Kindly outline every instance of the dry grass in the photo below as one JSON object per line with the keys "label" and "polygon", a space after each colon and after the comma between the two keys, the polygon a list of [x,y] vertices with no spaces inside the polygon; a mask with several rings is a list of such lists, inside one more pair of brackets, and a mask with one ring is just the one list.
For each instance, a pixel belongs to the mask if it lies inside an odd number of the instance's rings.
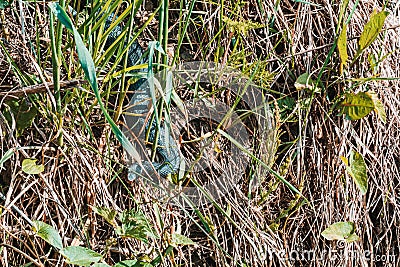
{"label": "dry grass", "polygon": [[[364,78],[373,76],[366,55],[350,69],[345,78],[339,76],[339,57],[336,51],[325,68],[324,61],[334,41],[339,5],[330,1],[318,1],[316,6],[289,1],[278,1],[275,7],[271,1],[248,0],[233,10],[237,3],[228,1],[224,6],[210,1],[198,2],[180,53],[180,60],[214,60],[217,53],[221,53],[218,60],[233,65],[250,74],[255,62],[261,60],[263,68],[255,82],[268,82],[271,94],[278,100],[289,96],[295,99],[297,104],[291,111],[294,119],[280,124],[280,146],[273,168],[280,171],[310,201],[310,205],[304,203],[286,187],[269,174],[263,177],[249,200],[245,188],[246,184],[217,201],[218,206],[231,210],[230,221],[214,204],[202,205],[198,210],[182,207],[155,198],[151,190],[140,182],[127,182],[122,150],[99,112],[95,109],[86,118],[94,134],[93,140],[83,126],[83,118],[75,111],[73,103],[67,107],[64,117],[64,147],[56,146],[57,134],[54,111],[39,114],[33,124],[22,136],[16,137],[15,125],[7,123],[1,115],[1,155],[11,148],[22,147],[6,163],[0,174],[0,188],[6,199],[1,202],[0,225],[0,266],[20,266],[30,262],[37,266],[65,266],[63,258],[32,232],[30,226],[11,207],[16,206],[31,219],[44,221],[59,230],[65,244],[80,244],[99,252],[106,250],[105,261],[111,265],[123,259],[155,257],[168,246],[168,240],[153,240],[148,244],[132,239],[118,239],[111,226],[93,212],[91,206],[104,206],[120,211],[133,208],[142,210],[160,236],[177,231],[193,239],[198,246],[177,247],[164,261],[163,266],[398,266],[400,262],[399,242],[400,124],[400,88],[398,80],[370,81],[368,86],[376,91],[384,104],[388,120],[384,125],[374,113],[359,121],[346,120],[335,112],[329,113],[332,98],[353,84],[349,79]],[[47,78],[47,69],[51,64],[51,58],[44,57],[40,65],[35,65],[35,59],[26,40],[34,40],[36,32],[32,4],[19,6],[15,3],[13,9],[3,11],[0,37],[18,66],[26,73]],[[400,5],[394,2],[382,34],[367,51],[376,55],[388,55],[375,71],[383,77],[399,77]],[[352,149],[361,152],[368,166],[369,188],[366,196],[361,196],[339,157],[348,155]],[[268,16],[274,17],[274,24],[260,29],[250,29],[242,40],[240,49],[230,54],[232,37],[227,29],[220,31],[221,13],[232,16],[231,20],[249,20],[262,24],[270,23]],[[379,1],[359,1],[348,28],[348,46],[350,57],[357,51],[357,39],[374,8],[380,10],[382,5]],[[325,240],[320,234],[326,227],[337,221],[354,221],[360,240],[351,244]],[[307,91],[296,91],[294,84],[296,77],[307,71],[317,76],[320,70],[326,92],[312,96]],[[21,86],[3,51],[0,47],[0,90],[12,91]],[[21,171],[21,162],[26,157],[39,159],[45,166],[45,172],[38,175],[27,175]],[[44,50],[48,49],[48,16],[43,15],[38,33],[42,40]],[[170,44],[176,44],[178,11],[170,10]],[[31,99],[47,105],[53,99],[48,92]],[[306,252],[315,253],[311,260],[304,259],[290,260],[292,256],[311,255]],[[156,24],[145,30],[145,36],[155,35]],[[376,261],[361,256],[366,250],[374,254]],[[301,103],[312,98],[310,113]],[[25,34],[21,33],[20,13],[25,19]],[[209,232],[199,217],[199,212],[207,219]],[[1,102],[2,113],[5,107],[4,98]],[[264,192],[271,193],[260,200]]]}

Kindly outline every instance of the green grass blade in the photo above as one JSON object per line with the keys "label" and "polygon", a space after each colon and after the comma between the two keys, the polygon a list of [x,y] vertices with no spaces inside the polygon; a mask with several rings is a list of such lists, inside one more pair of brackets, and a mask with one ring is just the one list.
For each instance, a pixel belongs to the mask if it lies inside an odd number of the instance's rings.
{"label": "green grass blade", "polygon": [[131,143],[128,139],[118,127],[109,114],[103,104],[98,87],[95,66],[92,58],[88,50],[84,44],[80,35],[77,30],[72,23],[70,19],[62,7],[56,3],[50,3],[49,5],[52,11],[57,17],[62,24],[70,31],[72,32],[75,40],[79,60],[86,77],[90,84],[99,103],[99,105],[106,119],[110,125],[113,132],[122,145],[130,155],[140,163],[140,158],[138,153]]}

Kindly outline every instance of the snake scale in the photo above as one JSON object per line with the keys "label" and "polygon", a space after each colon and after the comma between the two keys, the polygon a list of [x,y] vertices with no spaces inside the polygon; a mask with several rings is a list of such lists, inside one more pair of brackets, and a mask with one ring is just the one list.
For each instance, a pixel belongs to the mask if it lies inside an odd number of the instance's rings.
{"label": "snake scale", "polygon": [[[145,174],[152,174],[155,170],[160,176],[165,177],[170,174],[176,173],[179,168],[181,159],[178,146],[169,131],[166,130],[163,122],[158,129],[159,135],[156,146],[157,161],[152,162],[145,160],[141,162],[135,162],[129,166],[129,172],[128,179],[133,180]],[[157,125],[155,121],[151,122],[145,119],[149,111],[149,105],[151,101],[150,88],[146,78],[139,78],[137,81],[129,86],[128,90],[131,94],[130,106],[128,112],[141,115],[133,118],[133,122],[128,120],[126,122],[133,132],[138,133],[137,129],[145,127],[145,132],[148,132],[148,143],[155,143]],[[136,40],[128,49],[127,68],[148,62],[144,56],[144,50]],[[121,25],[117,25],[110,33],[106,41],[105,50],[111,46],[122,33],[122,29]],[[107,18],[105,28],[108,29],[115,17],[113,13]]]}

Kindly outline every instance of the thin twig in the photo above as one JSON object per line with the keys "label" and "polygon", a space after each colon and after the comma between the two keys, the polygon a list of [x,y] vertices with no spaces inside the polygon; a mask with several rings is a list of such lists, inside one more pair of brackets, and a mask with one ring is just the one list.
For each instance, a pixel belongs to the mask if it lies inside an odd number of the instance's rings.
{"label": "thin twig", "polygon": [[[16,212],[28,223],[32,226],[33,226],[33,222],[28,218],[29,217],[17,207],[13,204],[11,204],[10,207]],[[0,192],[0,199],[4,200],[5,201],[6,201],[6,197]]]}
{"label": "thin twig", "polygon": [[7,247],[13,250],[14,250],[21,255],[22,255],[28,259],[34,264],[37,266],[41,267],[45,267],[44,266],[41,262],[37,262],[37,260],[36,260],[24,252],[15,247],[5,243],[1,243],[0,246],[1,247]]}
{"label": "thin twig", "polygon": [[[46,86],[46,84],[41,84],[37,85],[27,86],[16,90],[4,92],[0,92],[0,97],[11,98],[16,98],[30,94],[41,93],[45,92],[47,91]],[[74,87],[87,83],[87,81],[85,80],[72,80],[68,81],[60,81],[60,88],[65,89]],[[53,83],[52,83],[47,86],[51,89],[55,88]]]}

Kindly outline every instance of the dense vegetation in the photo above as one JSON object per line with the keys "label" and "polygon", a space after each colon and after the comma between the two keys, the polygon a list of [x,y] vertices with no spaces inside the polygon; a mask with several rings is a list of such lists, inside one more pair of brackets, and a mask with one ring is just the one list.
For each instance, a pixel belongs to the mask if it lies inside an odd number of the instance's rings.
{"label": "dense vegetation", "polygon": [[[271,1],[251,0],[229,1],[185,0],[91,1],[65,0],[57,2],[0,0],[0,266],[7,266],[142,266],[398,266],[400,261],[399,245],[400,119],[399,112],[400,4],[394,1]],[[154,120],[157,125],[170,125],[172,132],[180,121],[174,120],[173,113],[188,107],[191,100],[207,98],[202,107],[210,111],[210,119],[193,120],[175,135],[187,168],[166,178],[153,177],[159,184],[143,179],[129,180],[129,165],[137,148],[131,145],[135,138],[124,131],[129,113],[130,86],[140,79],[182,64],[201,61],[214,63],[206,68],[212,82],[185,81],[178,84],[165,83],[159,91],[154,90]],[[239,91],[228,89],[231,76],[247,81],[244,93],[259,92],[263,100],[255,110]],[[129,47],[137,42],[145,49],[145,63],[134,66],[127,65]],[[224,128],[229,120],[242,122],[247,138],[244,142]],[[206,186],[226,173],[236,177],[222,180],[227,190],[218,189],[216,193]],[[175,189],[195,188],[198,195],[196,199],[180,195]],[[106,45],[108,37],[117,26],[123,28],[115,43]],[[222,103],[226,109],[213,113],[214,103]],[[156,148],[150,145],[148,151],[154,159]],[[243,167],[238,158],[249,161]],[[268,122],[260,124],[260,116]],[[210,156],[202,160],[202,152]]]}

